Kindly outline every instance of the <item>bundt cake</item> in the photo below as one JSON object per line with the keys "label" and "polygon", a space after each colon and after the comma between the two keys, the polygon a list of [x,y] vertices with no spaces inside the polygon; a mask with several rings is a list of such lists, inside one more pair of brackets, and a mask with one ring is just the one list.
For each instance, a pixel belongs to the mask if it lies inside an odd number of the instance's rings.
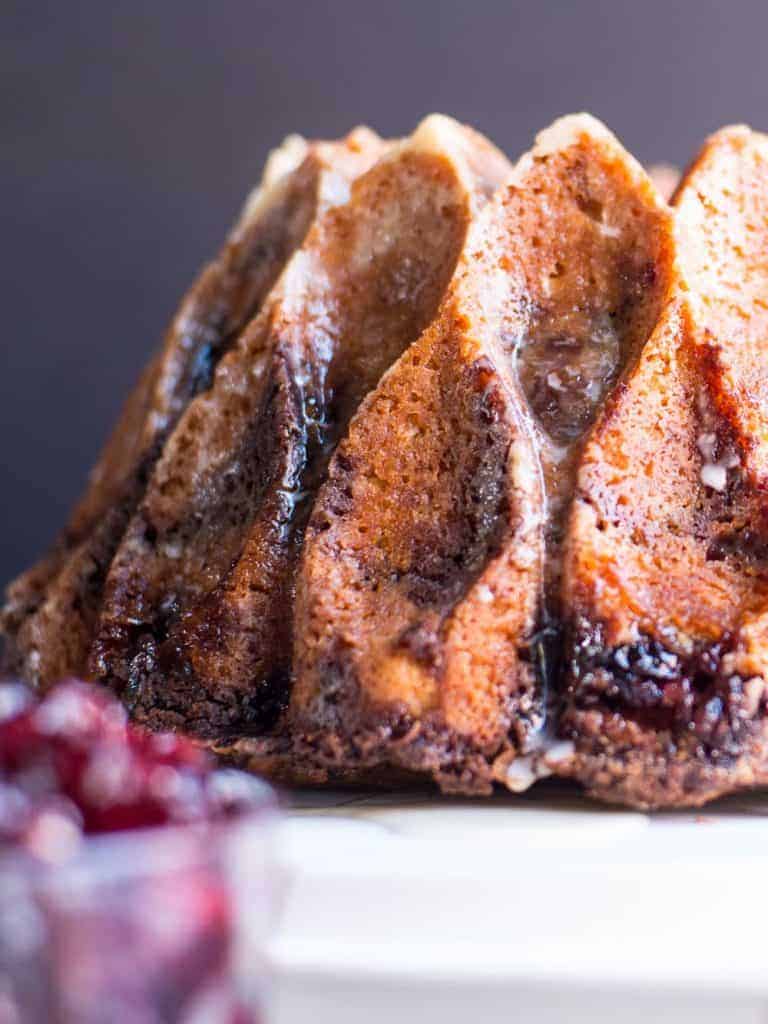
{"label": "bundt cake", "polygon": [[82,674],[112,687],[143,724],[191,732],[229,758],[278,778],[300,781],[435,779],[446,792],[488,793],[496,782],[517,790],[550,773],[578,780],[598,798],[644,807],[700,804],[724,792],[768,781],[768,512],[768,355],[760,333],[768,324],[768,140],[744,128],[725,129],[710,139],[667,203],[671,172],[655,182],[600,123],[581,114],[557,121],[513,167],[484,137],[446,117],[430,116],[405,140],[388,142],[361,128],[337,143],[291,139],[277,151],[221,254],[193,286],[128,404],[65,531],[49,555],[10,586],[3,616],[6,670],[43,689],[64,675]]}

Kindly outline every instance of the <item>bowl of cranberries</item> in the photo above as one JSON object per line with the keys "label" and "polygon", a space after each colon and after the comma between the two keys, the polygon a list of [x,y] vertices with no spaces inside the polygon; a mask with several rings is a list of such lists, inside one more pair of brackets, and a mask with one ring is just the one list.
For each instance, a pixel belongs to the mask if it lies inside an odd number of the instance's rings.
{"label": "bowl of cranberries", "polygon": [[97,687],[74,681],[62,683],[39,701],[22,685],[0,683],[0,1024],[108,1024],[249,1024],[260,1019],[265,984],[260,949],[274,911],[279,878],[274,849],[276,806],[271,790],[257,779],[239,772],[217,768],[206,752],[182,735],[152,733],[132,726],[120,704]]}

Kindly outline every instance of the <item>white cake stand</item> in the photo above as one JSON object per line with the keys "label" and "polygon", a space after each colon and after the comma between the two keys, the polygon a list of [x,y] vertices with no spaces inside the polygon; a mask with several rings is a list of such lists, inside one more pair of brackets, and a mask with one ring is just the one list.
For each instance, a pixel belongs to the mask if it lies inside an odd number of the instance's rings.
{"label": "white cake stand", "polygon": [[269,950],[277,984],[273,1024],[386,1024],[415,1021],[427,1024],[492,1024],[517,1021],[544,1024],[665,1022],[708,1024],[768,1024],[768,955],[764,933],[768,920],[768,796],[756,794],[722,800],[702,811],[650,815],[602,807],[555,783],[520,797],[501,795],[487,801],[450,800],[423,793],[397,795],[294,792],[281,840],[292,877],[281,926]]}

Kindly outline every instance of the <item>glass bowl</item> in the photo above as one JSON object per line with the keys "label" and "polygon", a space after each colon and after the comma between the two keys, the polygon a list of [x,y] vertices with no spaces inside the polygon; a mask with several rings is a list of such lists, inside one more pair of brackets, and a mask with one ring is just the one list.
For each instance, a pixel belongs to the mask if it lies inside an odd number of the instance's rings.
{"label": "glass bowl", "polygon": [[42,860],[16,848],[0,854],[0,1024],[249,1024],[262,1019],[267,987],[262,947],[284,885],[276,856],[276,802],[271,790],[253,777],[227,770],[216,772],[218,782],[235,790],[247,808],[224,820],[186,825],[173,825],[88,836],[69,848],[66,837],[52,837],[51,858]]}

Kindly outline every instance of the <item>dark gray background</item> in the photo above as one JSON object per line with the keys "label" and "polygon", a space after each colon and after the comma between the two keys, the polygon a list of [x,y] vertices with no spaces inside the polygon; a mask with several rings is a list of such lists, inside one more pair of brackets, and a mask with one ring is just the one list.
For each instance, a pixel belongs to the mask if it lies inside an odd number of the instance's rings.
{"label": "dark gray background", "polygon": [[332,137],[365,120],[384,134],[405,134],[426,111],[449,112],[485,131],[512,156],[528,146],[534,132],[562,113],[585,108],[597,114],[645,161],[686,161],[707,132],[736,119],[767,127],[765,59],[768,7],[764,0],[687,0],[683,2],[602,0],[515,3],[498,0],[409,0],[263,3],[243,0],[60,0],[11,6],[4,0],[0,36],[0,215],[3,261],[0,283],[0,492],[5,522],[0,534],[0,583],[15,573],[40,551],[64,519],[121,401],[195,270],[217,247],[269,149],[289,131]]}

